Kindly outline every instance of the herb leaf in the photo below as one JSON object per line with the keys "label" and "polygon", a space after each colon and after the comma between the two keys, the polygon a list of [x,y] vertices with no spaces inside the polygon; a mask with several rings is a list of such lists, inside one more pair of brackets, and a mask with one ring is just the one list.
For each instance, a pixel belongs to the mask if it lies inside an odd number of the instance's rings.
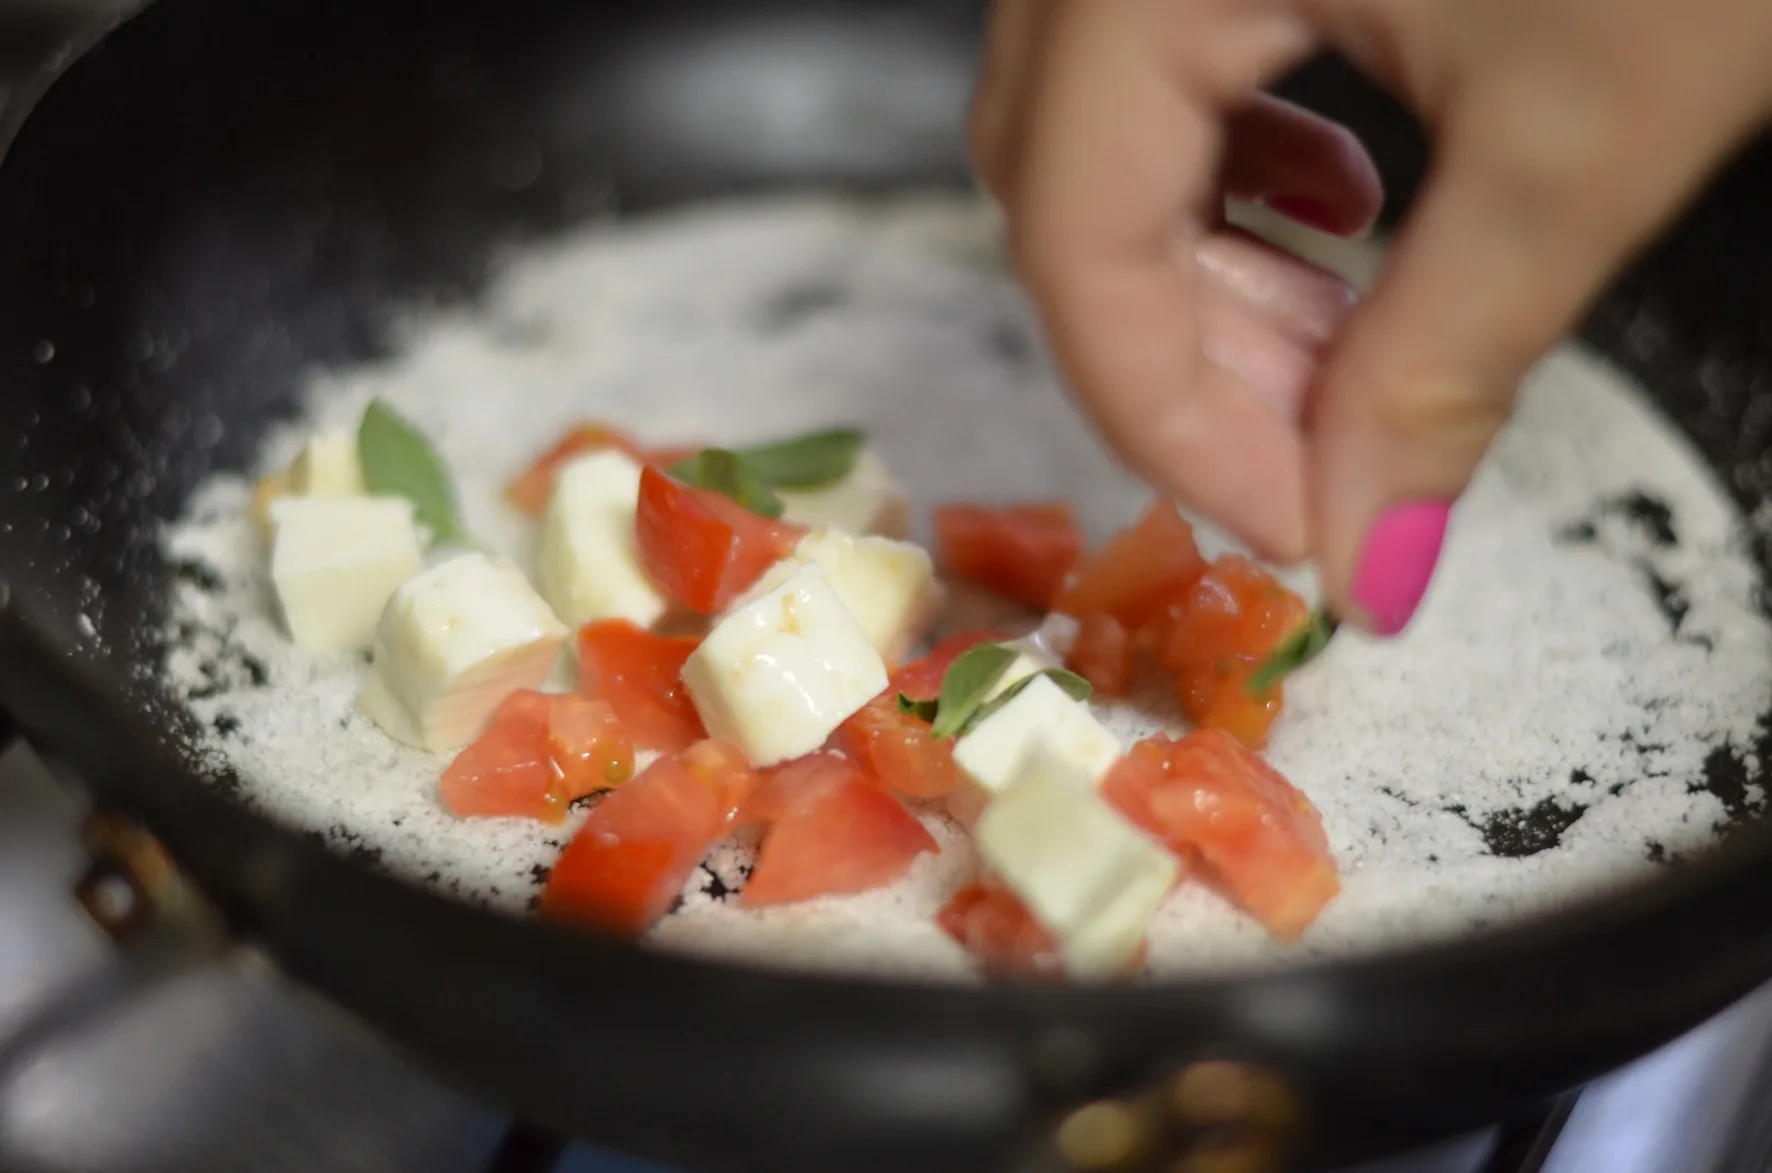
{"label": "herb leaf", "polygon": [[739,454],[762,481],[775,488],[795,490],[817,489],[840,481],[851,472],[865,443],[865,434],[856,428],[840,427],[811,433],[787,440],[740,449]]}
{"label": "herb leaf", "polygon": [[1256,697],[1273,687],[1289,674],[1304,666],[1321,654],[1339,625],[1338,620],[1322,611],[1316,611],[1306,620],[1305,624],[1283,641],[1246,680],[1246,691]]}
{"label": "herb leaf", "polygon": [[918,700],[900,692],[897,699],[897,707],[899,712],[912,715],[926,722],[933,722],[938,711],[939,701],[935,699]]}
{"label": "herb leaf", "polygon": [[965,652],[952,663],[943,678],[937,712],[932,723],[932,734],[937,740],[955,735],[984,703],[988,694],[1017,656],[1015,650],[1003,644],[981,644]]}
{"label": "herb leaf", "polygon": [[365,484],[371,494],[401,496],[413,503],[416,520],[430,530],[437,542],[445,544],[467,544],[470,540],[461,519],[449,470],[426,437],[380,399],[367,406],[359,426],[357,443]]}
{"label": "herb leaf", "polygon": [[671,474],[688,484],[720,493],[749,511],[768,518],[779,518],[785,508],[767,482],[760,477],[747,460],[731,450],[709,448],[673,467]]}
{"label": "herb leaf", "polygon": [[1092,695],[1092,687],[1088,681],[1079,675],[1066,669],[1055,667],[1033,673],[1018,680],[995,697],[977,708],[972,712],[957,735],[964,736],[1006,705],[1037,679],[1043,677],[1055,682],[1072,700],[1085,701]]}

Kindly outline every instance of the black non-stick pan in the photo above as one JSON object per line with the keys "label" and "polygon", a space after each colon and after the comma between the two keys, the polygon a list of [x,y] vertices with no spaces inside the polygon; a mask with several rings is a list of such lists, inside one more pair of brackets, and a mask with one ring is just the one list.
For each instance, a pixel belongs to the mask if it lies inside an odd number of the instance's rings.
{"label": "black non-stick pan", "polygon": [[[1109,1152],[1125,1122],[1154,1160],[1191,1141],[1262,1147],[1292,1135],[1300,1166],[1324,1166],[1510,1115],[1651,1048],[1772,975],[1772,854],[1753,821],[1719,857],[1605,900],[1456,945],[1238,977],[1123,989],[934,986],[784,974],[661,955],[489,914],[403,885],[250,814],[198,778],[178,739],[187,717],[153,672],[170,579],[154,536],[210,469],[246,466],[264,427],[290,410],[307,369],[375,356],[390,303],[472,296],[495,248],[590,217],[730,192],[808,183],[873,188],[966,181],[959,126],[982,14],[974,4],[874,2],[600,4],[573,0],[160,0],[49,72],[11,113],[15,133],[0,178],[0,705],[30,738],[78,767],[103,803],[145,821],[238,933],[467,1089],[549,1127],[693,1169],[977,1171]],[[1772,231],[1772,156],[1756,148],[1597,308],[1585,337],[1654,392],[1751,515],[1772,489]],[[1331,63],[1292,79],[1292,91],[1361,129],[1403,205],[1422,166],[1419,140],[1396,109]],[[1719,755],[1705,781],[1745,812],[1760,776]],[[1052,1142],[1068,1112],[1103,1097],[1137,1105],[1088,1115]],[[533,182],[510,183],[512,151],[544,163]],[[799,94],[791,127],[765,96]]]}

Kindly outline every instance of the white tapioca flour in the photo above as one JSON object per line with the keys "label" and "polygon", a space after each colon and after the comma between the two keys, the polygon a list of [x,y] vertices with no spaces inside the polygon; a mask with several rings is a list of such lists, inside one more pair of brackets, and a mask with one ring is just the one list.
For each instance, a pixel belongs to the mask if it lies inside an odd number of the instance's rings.
{"label": "white tapioca flour", "polygon": [[[1322,809],[1346,887],[1298,949],[1328,953],[1492,923],[1703,847],[1731,811],[1706,785],[1706,761],[1749,758],[1772,695],[1772,629],[1750,603],[1757,580],[1734,535],[1738,520],[1701,463],[1633,390],[1596,360],[1565,351],[1536,371],[1515,420],[1456,513],[1446,560],[1419,620],[1406,638],[1386,645],[1347,636],[1293,686],[1269,756]],[[314,423],[352,424],[369,398],[383,396],[429,431],[455,472],[469,528],[485,541],[527,560],[532,524],[502,504],[501,484],[577,418],[610,418],[658,442],[709,437],[736,443],[847,421],[866,427],[913,493],[921,516],[942,498],[1066,497],[1096,538],[1133,517],[1148,495],[1113,464],[1058,389],[1017,288],[988,258],[991,226],[974,204],[940,201],[873,209],[811,198],[719,206],[587,231],[514,256],[477,313],[412,317],[398,358],[379,367],[332,372],[312,385],[307,425],[268,438],[262,464],[278,466]],[[524,910],[569,831],[518,821],[454,820],[436,801],[441,760],[396,745],[352,711],[363,663],[315,659],[288,646],[271,616],[261,542],[247,518],[248,481],[222,475],[203,488],[164,539],[168,555],[192,565],[180,589],[166,670],[210,732],[199,749],[254,807],[415,880],[513,912]],[[653,937],[658,944],[775,962],[961,976],[965,962],[930,919],[975,863],[965,837],[930,816],[944,849],[887,891],[751,913],[719,898],[742,879],[746,850],[723,846]],[[1283,952],[1209,893],[1189,888],[1164,908],[1151,945],[1158,973],[1234,964]],[[1107,717],[1127,737],[1166,725],[1162,706],[1115,705]],[[1762,796],[1715,787],[1739,807]]]}

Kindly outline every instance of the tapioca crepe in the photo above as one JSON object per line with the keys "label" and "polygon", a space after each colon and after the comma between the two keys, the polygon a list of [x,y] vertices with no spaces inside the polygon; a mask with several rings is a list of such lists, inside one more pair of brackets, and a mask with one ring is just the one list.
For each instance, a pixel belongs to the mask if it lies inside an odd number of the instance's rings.
{"label": "tapioca crepe", "polygon": [[[1437,580],[1408,634],[1384,643],[1343,631],[1319,660],[1287,682],[1287,704],[1265,756],[1320,808],[1344,888],[1298,944],[1282,946],[1207,890],[1184,887],[1165,902],[1149,938],[1151,973],[1159,976],[1466,933],[1634,877],[1710,845],[1727,823],[1764,802],[1756,786],[1722,785],[1720,762],[1748,762],[1772,695],[1772,630],[1752,602],[1760,582],[1739,535],[1741,519],[1704,464],[1639,390],[1593,355],[1566,347],[1532,372],[1517,412],[1457,508]],[[513,252],[479,305],[469,310],[405,309],[392,359],[315,374],[300,420],[267,436],[259,471],[281,467],[316,427],[353,427],[368,403],[381,399],[425,430],[453,472],[466,528],[480,541],[528,566],[536,527],[503,500],[503,484],[578,419],[603,418],[659,444],[716,437],[735,445],[843,421],[860,426],[910,493],[916,519],[944,499],[1066,499],[1093,540],[1132,522],[1150,493],[1119,467],[1061,390],[1022,292],[994,258],[991,218],[972,201],[943,197],[864,204],[812,196],[717,204],[596,225]],[[225,472],[199,488],[163,541],[181,573],[167,636],[166,673],[206,732],[194,751],[239,801],[393,873],[463,899],[523,916],[583,812],[557,827],[515,819],[456,819],[436,798],[444,759],[392,742],[355,710],[365,659],[307,655],[287,640],[273,607],[262,536],[249,515],[254,478]],[[969,978],[974,971],[932,917],[978,867],[969,838],[938,813],[921,814],[943,850],[922,856],[899,883],[865,894],[748,911],[729,898],[750,865],[744,842],[722,844],[648,939],[658,946],[788,965]],[[1184,727],[1170,702],[1137,696],[1097,710],[1122,739]],[[1377,254],[1369,248],[1336,258],[1350,272],[1366,272]]]}

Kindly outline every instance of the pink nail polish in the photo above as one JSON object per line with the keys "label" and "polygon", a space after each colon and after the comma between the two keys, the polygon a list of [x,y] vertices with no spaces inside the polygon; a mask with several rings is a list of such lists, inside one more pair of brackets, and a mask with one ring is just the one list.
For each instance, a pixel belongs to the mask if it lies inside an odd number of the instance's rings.
{"label": "pink nail polish", "polygon": [[1391,637],[1401,632],[1412,618],[1428,588],[1441,551],[1451,508],[1449,500],[1426,500],[1399,504],[1386,511],[1369,530],[1352,589],[1353,601],[1366,612],[1378,634]]}
{"label": "pink nail polish", "polygon": [[1274,211],[1307,227],[1323,232],[1336,235],[1345,235],[1344,231],[1332,209],[1322,202],[1307,197],[1275,196],[1265,200],[1267,206]]}

